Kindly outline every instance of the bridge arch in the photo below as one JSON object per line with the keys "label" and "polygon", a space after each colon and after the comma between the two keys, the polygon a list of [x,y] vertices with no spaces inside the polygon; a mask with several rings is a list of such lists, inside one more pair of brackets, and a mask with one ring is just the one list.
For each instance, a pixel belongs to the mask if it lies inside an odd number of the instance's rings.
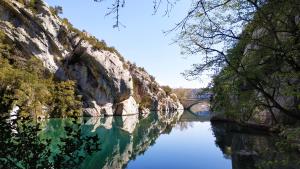
{"label": "bridge arch", "polygon": [[182,104],[184,108],[184,109],[189,110],[194,106],[201,103],[209,105],[209,100],[207,99],[198,99],[190,98],[188,99],[181,99],[180,101]]}

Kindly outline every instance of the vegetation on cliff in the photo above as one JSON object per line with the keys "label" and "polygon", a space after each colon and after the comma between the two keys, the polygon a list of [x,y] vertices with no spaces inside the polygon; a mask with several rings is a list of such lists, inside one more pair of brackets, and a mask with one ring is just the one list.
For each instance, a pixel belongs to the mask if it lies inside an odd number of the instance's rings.
{"label": "vegetation on cliff", "polygon": [[3,32],[0,32],[0,111],[3,113],[8,112],[17,107],[19,108],[19,114],[25,117],[30,116],[34,117],[41,116],[59,117],[76,116],[81,115],[81,105],[80,98],[75,93],[75,82],[71,81],[57,81],[54,77],[43,65],[41,61],[34,56],[22,58],[21,53],[16,49],[14,45],[5,42],[5,36]]}
{"label": "vegetation on cliff", "polygon": [[214,78],[214,85],[213,89],[215,94],[215,109],[224,112],[230,116],[234,116],[240,120],[246,121],[252,118],[260,112],[267,111],[271,114],[273,123],[283,122],[283,116],[299,120],[300,118],[300,88],[299,83],[300,79],[299,64],[299,30],[300,26],[298,17],[300,6],[294,1],[288,1],[270,1],[260,7],[254,16],[254,18],[244,29],[237,42],[227,52],[226,59],[227,64],[222,70],[219,75]]}
{"label": "vegetation on cliff", "polygon": [[[98,116],[101,114],[112,115],[117,111],[121,112],[121,104],[117,104],[127,100],[133,95],[134,99],[123,103],[127,105],[132,104],[130,108],[137,107],[139,103],[140,108],[156,109],[164,107],[172,107],[169,109],[176,109],[180,105],[177,99],[173,99],[164,92],[159,86],[154,77],[148,74],[145,70],[134,65],[124,59],[114,47],[108,47],[106,43],[89,34],[85,30],[81,31],[75,28],[67,19],[57,16],[63,12],[62,7],[49,7],[41,0],[23,0],[9,1],[5,0],[0,3],[4,13],[10,17],[1,17],[3,29],[12,52],[7,57],[3,57],[2,63],[4,71],[2,80],[8,83],[3,85],[3,92],[11,79],[20,78],[13,90],[23,91],[20,93],[11,92],[2,109],[8,111],[14,110],[25,115],[37,116],[56,117],[63,117],[81,114],[81,100],[84,105],[84,115],[91,116]],[[130,112],[139,113],[136,110],[129,110],[125,112]],[[76,95],[76,89],[78,94],[82,95],[82,99]],[[44,67],[56,75],[51,75]],[[35,70],[28,70],[35,65]],[[18,72],[19,77],[13,73]],[[31,82],[25,80],[32,78]],[[62,78],[64,82],[57,80]],[[23,80],[21,77],[27,77]]]}
{"label": "vegetation on cliff", "polygon": [[[99,40],[95,37],[90,35],[86,32],[84,30],[82,31],[76,28],[71,24],[67,18],[60,18],[59,14],[62,14],[63,12],[63,8],[60,6],[55,6],[53,7],[49,7],[50,10],[52,15],[58,17],[61,21],[68,29],[70,31],[74,33],[83,40],[87,41],[89,44],[93,46],[93,49],[98,50],[103,50],[111,52],[117,54],[121,61],[125,61],[121,54],[113,47],[109,47],[104,40]],[[42,5],[44,2],[41,0],[28,0],[30,1],[22,0],[17,0],[18,2],[22,4],[32,12],[35,13],[39,12],[38,11],[38,7]]]}

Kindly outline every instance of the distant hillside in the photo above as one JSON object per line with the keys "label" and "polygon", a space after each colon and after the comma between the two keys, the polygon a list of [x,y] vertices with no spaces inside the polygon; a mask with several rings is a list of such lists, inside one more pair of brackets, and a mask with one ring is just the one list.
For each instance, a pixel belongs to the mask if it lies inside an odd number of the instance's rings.
{"label": "distant hillside", "polygon": [[176,94],[179,99],[184,98],[197,98],[198,96],[201,92],[202,91],[204,90],[200,88],[196,89],[195,87],[194,89],[190,88],[174,88],[172,91]]}

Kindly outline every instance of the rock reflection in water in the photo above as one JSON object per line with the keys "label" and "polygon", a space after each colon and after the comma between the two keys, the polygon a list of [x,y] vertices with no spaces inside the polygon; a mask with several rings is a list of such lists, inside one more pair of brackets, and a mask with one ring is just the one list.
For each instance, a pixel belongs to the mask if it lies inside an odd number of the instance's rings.
{"label": "rock reflection in water", "polygon": [[[173,124],[177,122],[179,116],[178,112],[170,113],[163,112],[159,113],[154,112],[145,117],[137,115],[114,117],[94,117],[81,119],[82,123],[82,135],[93,135],[97,134],[100,138],[100,146],[101,150],[93,153],[91,156],[86,156],[80,168],[99,169],[117,169],[126,168],[127,163],[131,160],[135,159],[138,155],[144,153],[150,146],[154,144],[158,136],[162,133],[169,133],[172,129]],[[57,135],[57,131],[63,130],[62,126],[57,124],[54,119],[47,122],[46,127],[48,129],[43,131],[43,135],[53,136]]]}
{"label": "rock reflection in water", "polygon": [[[159,113],[153,112],[146,116],[103,117],[83,118],[77,119],[75,124],[74,119],[52,119],[41,122],[42,131],[35,131],[35,126],[25,135],[28,140],[25,145],[31,143],[34,145],[23,147],[24,141],[17,144],[13,144],[22,137],[17,137],[14,139],[9,138],[11,131],[7,123],[0,123],[4,125],[2,132],[3,136],[0,142],[9,149],[0,153],[10,156],[15,157],[16,161],[21,161],[26,166],[36,166],[39,164],[49,163],[49,159],[55,160],[63,166],[51,168],[77,168],[100,169],[143,168],[141,167],[164,168],[187,168],[191,169],[198,168],[223,169],[225,168],[242,169],[299,169],[300,155],[295,152],[281,149],[285,147],[277,144],[280,139],[275,136],[244,129],[230,123],[214,123],[210,124],[206,119],[186,111],[181,117],[181,113],[169,113],[163,112]],[[32,158],[28,155],[23,158],[25,150],[29,154],[35,152],[38,158]],[[100,149],[92,149],[86,145],[100,144]],[[43,159],[39,155],[47,154],[49,149],[52,154]],[[0,169],[5,165],[0,163]],[[35,144],[33,140],[40,141]],[[43,139],[47,143],[43,145]],[[36,147],[42,148],[37,151]]]}
{"label": "rock reflection in water", "polygon": [[[113,120],[105,118],[101,119],[103,123],[100,122],[100,126],[94,131],[100,136],[101,150],[90,157],[83,163],[84,168],[95,168],[112,169],[125,168],[130,159],[134,159],[138,155],[146,151],[148,147],[152,145],[160,134],[162,132],[168,128],[171,123],[169,119],[173,119],[171,114],[151,113],[147,118],[141,119],[137,116],[113,117]],[[87,122],[85,127],[93,129],[93,126],[89,126]],[[111,128],[103,127],[105,126],[111,126]],[[108,120],[111,124],[107,124]],[[160,119],[165,117],[167,119]]]}
{"label": "rock reflection in water", "polygon": [[299,160],[300,162],[300,154],[296,152],[289,151],[285,151],[278,147],[279,138],[273,135],[269,135],[266,133],[261,133],[247,129],[246,131],[235,124],[229,123],[212,123],[212,131],[216,138],[215,144],[220,148],[223,153],[225,158],[231,158],[232,162],[232,169],[254,169],[258,168],[265,169],[299,169],[300,167]]}

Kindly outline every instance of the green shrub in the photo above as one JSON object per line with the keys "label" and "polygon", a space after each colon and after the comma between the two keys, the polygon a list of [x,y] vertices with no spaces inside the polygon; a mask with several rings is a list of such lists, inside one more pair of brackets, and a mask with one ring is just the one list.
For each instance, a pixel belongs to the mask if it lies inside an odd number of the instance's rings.
{"label": "green shrub", "polygon": [[34,13],[37,13],[37,6],[43,3],[43,1],[41,0],[31,0],[27,2],[24,0],[17,0],[18,2],[22,4],[27,8]]}
{"label": "green shrub", "polygon": [[139,105],[141,109],[142,108],[151,108],[152,104],[152,100],[150,96],[146,95],[147,96],[143,96]]}
{"label": "green shrub", "polygon": [[51,112],[51,116],[54,117],[65,117],[76,116],[80,116],[81,112],[81,107],[82,107],[81,103],[77,97],[76,99],[75,92],[75,82],[73,81],[64,81],[56,84],[54,89],[53,92],[53,101],[52,99],[53,111]]}
{"label": "green shrub", "polygon": [[61,82],[57,82],[50,76],[45,76],[42,70],[43,68],[38,66],[40,65],[36,63],[34,67],[32,63],[38,61],[33,57],[35,59],[29,59],[27,67],[20,68],[12,66],[14,65],[9,64],[7,59],[1,59],[0,66],[0,109],[2,112],[6,112],[16,106],[20,106],[20,112],[22,116],[38,116],[43,114],[43,108],[46,107],[48,108],[51,117],[63,117],[76,115],[76,116],[80,115],[81,109],[81,104],[78,98],[76,98],[75,91],[75,82],[71,81]]}
{"label": "green shrub", "polygon": [[149,75],[152,82],[155,82],[155,77],[151,75]]}
{"label": "green shrub", "polygon": [[168,86],[161,86],[161,88],[167,93],[165,94],[169,96],[172,92],[172,88],[171,88]]}
{"label": "green shrub", "polygon": [[149,88],[152,93],[154,93],[158,92],[159,88],[156,82],[154,81],[153,83],[153,81],[149,84]]}
{"label": "green shrub", "polygon": [[145,72],[145,68],[143,67],[139,67],[139,70]]}
{"label": "green shrub", "polygon": [[55,16],[58,16],[59,14],[63,14],[63,8],[60,6],[56,6],[54,7],[49,7],[51,14]]}

